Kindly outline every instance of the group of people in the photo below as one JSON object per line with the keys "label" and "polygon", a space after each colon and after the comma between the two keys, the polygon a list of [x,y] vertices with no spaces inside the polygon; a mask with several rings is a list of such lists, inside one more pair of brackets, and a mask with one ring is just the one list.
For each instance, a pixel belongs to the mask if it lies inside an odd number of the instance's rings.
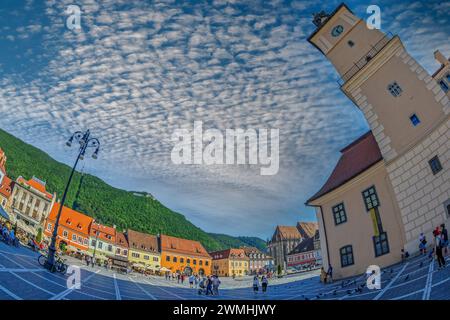
{"label": "group of people", "polygon": [[216,275],[211,275],[213,276],[203,277],[198,284],[199,289],[198,292],[200,294],[210,295],[214,296],[218,296],[219,294],[219,287],[221,283],[218,276]]}
{"label": "group of people", "polygon": [[[445,257],[448,253],[448,247],[449,243],[448,236],[448,232],[446,228],[445,229],[445,224],[441,224],[440,226],[435,228],[432,233],[433,235],[433,244],[431,249],[428,254],[431,259],[434,254],[438,263],[439,269],[444,268],[446,265]],[[426,255],[427,253],[427,242],[426,237],[422,232],[419,237],[419,248],[421,254]]]}
{"label": "group of people", "polygon": [[16,227],[12,227],[7,223],[1,223],[0,226],[2,240],[9,245],[19,246],[19,241],[16,236]]}
{"label": "group of people", "polygon": [[[261,288],[263,293],[265,293],[267,291],[268,283],[268,279],[264,274],[261,278]],[[259,291],[260,283],[258,276],[255,276],[253,280],[253,290],[255,294]]]}
{"label": "group of people", "polygon": [[320,281],[323,283],[332,283],[333,279],[333,269],[331,265],[331,264],[328,265],[328,269],[326,272],[325,270],[323,266],[322,265],[321,272]]}

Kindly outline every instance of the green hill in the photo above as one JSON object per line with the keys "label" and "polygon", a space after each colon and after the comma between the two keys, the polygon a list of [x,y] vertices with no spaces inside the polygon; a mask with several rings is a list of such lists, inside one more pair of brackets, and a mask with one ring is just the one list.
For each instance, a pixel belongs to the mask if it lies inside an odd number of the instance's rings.
{"label": "green hill", "polygon": [[[73,179],[66,201],[66,205],[95,218],[98,222],[108,225],[116,225],[119,230],[129,228],[139,231],[154,234],[160,232],[165,234],[200,241],[209,250],[218,250],[229,246],[225,243],[192,224],[184,216],[169,209],[151,196],[143,196],[135,192],[127,191],[112,187],[100,179],[92,175],[76,172]],[[47,190],[52,193],[56,191],[58,199],[60,199],[70,172],[70,167],[55,160],[42,151],[20,140],[0,129],[0,146],[4,151],[7,157],[7,173],[14,180],[19,176],[30,179],[33,175],[47,182]]]}
{"label": "green hill", "polygon": [[226,248],[237,248],[247,246],[255,247],[263,251],[266,251],[267,246],[265,241],[257,237],[249,237],[243,236],[235,237],[223,234],[209,233],[210,237],[211,236],[219,242]]}

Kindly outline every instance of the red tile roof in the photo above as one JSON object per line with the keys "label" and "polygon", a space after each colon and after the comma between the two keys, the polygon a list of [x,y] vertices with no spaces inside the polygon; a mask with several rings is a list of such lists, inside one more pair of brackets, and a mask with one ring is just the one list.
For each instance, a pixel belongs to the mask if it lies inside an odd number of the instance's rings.
{"label": "red tile roof", "polygon": [[144,233],[139,232],[129,229],[128,228],[127,235],[129,247],[129,248],[147,252],[151,252],[155,253],[159,252],[157,237],[155,236]]}
{"label": "red tile roof", "polygon": [[6,161],[7,159],[3,150],[0,147],[0,171],[1,171],[5,174],[6,174],[6,170],[5,165],[6,167]]}
{"label": "red tile roof", "polygon": [[188,255],[205,257],[210,258],[210,256],[200,242],[192,240],[183,239],[175,237],[165,235],[161,235],[161,251],[168,251]]}
{"label": "red tile roof", "polygon": [[93,222],[90,229],[90,235],[93,237],[97,237],[97,232],[99,233],[98,238],[107,242],[115,243],[116,233],[116,229],[113,228],[108,226],[103,225]]}
{"label": "red tile roof", "polygon": [[[59,222],[60,225],[66,228],[71,229],[79,233],[81,233],[89,237],[89,232],[93,219],[90,217],[79,212],[64,206],[62,210]],[[55,203],[52,208],[48,217],[49,221],[55,222],[60,207],[60,203]]]}
{"label": "red tile roof", "polygon": [[319,198],[341,186],[383,159],[377,143],[371,131],[369,131],[346,147],[340,151],[342,154],[336,166],[326,182],[319,191],[308,200],[307,199],[307,204]]}
{"label": "red tile roof", "polygon": [[1,194],[6,198],[8,199],[11,195],[13,186],[13,182],[9,177],[5,176],[4,177],[2,183],[0,186],[0,194]]}
{"label": "red tile roof", "polygon": [[318,224],[315,222],[298,222],[296,226],[303,238],[310,238],[314,237],[316,230],[318,230]]}
{"label": "red tile roof", "polygon": [[219,251],[211,252],[210,255],[213,259],[214,260],[225,259],[229,258],[234,259],[248,260],[248,258],[245,253],[244,249],[237,249],[232,248],[228,249]]}
{"label": "red tile roof", "polygon": [[47,192],[46,189],[46,183],[37,178],[33,176],[33,178],[27,181],[22,177],[21,176],[16,180],[21,184],[23,184],[45,195],[48,199],[52,199],[53,195]]}
{"label": "red tile roof", "polygon": [[128,248],[129,247],[128,240],[125,234],[121,232],[116,232],[116,245],[119,246],[126,248]]}
{"label": "red tile roof", "polygon": [[273,242],[277,242],[278,238],[283,239],[301,239],[302,237],[299,231],[296,226],[282,226],[278,225],[273,235],[272,240]]}

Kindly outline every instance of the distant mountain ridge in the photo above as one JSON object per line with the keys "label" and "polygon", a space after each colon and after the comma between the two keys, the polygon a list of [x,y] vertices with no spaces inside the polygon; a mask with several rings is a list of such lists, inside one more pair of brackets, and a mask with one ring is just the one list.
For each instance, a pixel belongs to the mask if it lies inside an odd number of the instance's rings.
{"label": "distant mountain ridge", "polygon": [[[162,233],[173,236],[200,241],[208,251],[228,248],[231,243],[241,246],[250,243],[256,243],[261,247],[263,240],[255,237],[234,237],[225,235],[209,234],[193,224],[182,215],[167,208],[147,192],[126,191],[111,186],[97,177],[89,174],[82,174],[76,171],[66,201],[66,206],[70,207],[94,218],[99,222],[110,226],[116,225],[119,230],[128,228],[152,234]],[[56,194],[60,199],[70,172],[70,167],[53,159],[49,155],[37,148],[28,144],[0,129],[0,146],[4,151],[7,157],[6,167],[8,176],[14,180],[19,176],[27,178],[35,176],[46,181],[48,191]]]}

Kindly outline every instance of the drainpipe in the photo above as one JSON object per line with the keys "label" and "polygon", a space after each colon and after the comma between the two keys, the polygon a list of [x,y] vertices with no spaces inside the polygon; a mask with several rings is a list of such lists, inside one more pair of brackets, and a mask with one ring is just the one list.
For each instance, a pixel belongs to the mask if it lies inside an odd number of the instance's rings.
{"label": "drainpipe", "polygon": [[329,251],[326,228],[325,221],[323,213],[322,206],[320,205],[313,205],[306,203],[304,204],[311,207],[315,207],[320,209],[320,213],[322,221],[324,232],[325,244],[327,255],[328,263],[331,264]]}

